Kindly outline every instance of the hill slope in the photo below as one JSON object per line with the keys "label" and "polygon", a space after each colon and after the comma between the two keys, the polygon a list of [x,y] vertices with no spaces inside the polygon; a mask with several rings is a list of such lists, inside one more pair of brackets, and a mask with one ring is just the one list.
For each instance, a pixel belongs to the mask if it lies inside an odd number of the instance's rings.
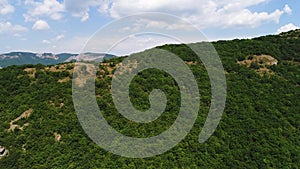
{"label": "hill slope", "polygon": [[[198,117],[193,128],[186,138],[171,150],[161,155],[144,159],[129,159],[112,154],[94,144],[83,131],[78,121],[73,107],[71,81],[73,69],[73,63],[62,64],[55,66],[44,66],[40,65],[32,66],[13,66],[0,70],[0,144],[9,150],[9,154],[0,160],[0,168],[252,168],[298,168],[300,164],[300,107],[299,103],[300,65],[300,39],[277,35],[268,36],[245,40],[221,41],[213,43],[221,58],[226,72],[228,90],[226,107],[221,121],[214,135],[203,144],[199,144],[198,136],[205,121],[210,103],[210,84],[206,70],[195,54],[184,45],[166,45],[158,47],[172,52],[180,56],[192,70],[199,86],[201,105]],[[130,96],[134,106],[141,110],[147,110],[149,106],[148,95],[153,88],[160,88],[165,92],[168,100],[166,110],[161,117],[154,122],[143,124],[133,123],[121,116],[113,106],[110,91],[111,76],[113,71],[124,58],[116,58],[101,63],[96,80],[96,96],[99,107],[104,111],[104,115],[109,124],[120,132],[129,136],[142,137],[148,137],[156,135],[167,129],[176,119],[180,103],[180,94],[174,81],[170,75],[156,69],[145,70],[132,80]],[[11,124],[18,125],[13,131],[9,131]],[[23,118],[18,118],[23,114],[27,116]],[[296,31],[289,33],[299,35]],[[199,46],[206,44],[199,42]]]}

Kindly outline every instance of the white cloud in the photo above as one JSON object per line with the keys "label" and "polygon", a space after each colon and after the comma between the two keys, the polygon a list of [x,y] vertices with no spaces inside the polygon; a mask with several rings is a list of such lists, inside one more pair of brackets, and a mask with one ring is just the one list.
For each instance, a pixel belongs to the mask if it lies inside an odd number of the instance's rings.
{"label": "white cloud", "polygon": [[292,9],[286,4],[283,10],[284,10],[284,12],[290,15],[291,13],[292,15]]}
{"label": "white cloud", "polygon": [[35,21],[41,17],[48,17],[53,20],[58,20],[62,19],[64,10],[64,5],[58,1],[56,0],[43,0],[42,2],[38,2],[31,0],[25,0],[24,4],[30,7],[26,14],[23,14],[25,21]]}
{"label": "white cloud", "polygon": [[20,25],[13,25],[12,23],[8,22],[0,22],[0,34],[12,34],[12,35],[28,31],[29,30],[25,27]]}
{"label": "white cloud", "polygon": [[103,0],[83,0],[85,1],[79,0],[65,0],[64,3],[66,10],[67,10],[72,13],[72,16],[81,18],[82,23],[83,22],[89,19],[89,15],[90,7],[100,6]]}
{"label": "white cloud", "polygon": [[46,21],[42,20],[37,20],[39,21],[36,21],[32,28],[34,30],[45,30],[50,29],[50,27]]}
{"label": "white cloud", "polygon": [[[89,15],[88,11],[83,13],[77,16],[80,17],[81,17],[81,22],[83,22],[89,19]],[[74,16],[76,16],[75,14]]]}
{"label": "white cloud", "polygon": [[48,39],[42,40],[43,45],[44,44],[56,44],[65,38],[66,37],[62,34],[60,34],[54,37],[55,38],[50,39],[46,40]]}
{"label": "white cloud", "polygon": [[[291,14],[292,12],[291,8],[286,4],[283,9],[276,9],[272,12],[256,12],[249,9],[249,8],[263,3],[267,3],[270,0],[253,0],[249,1],[241,0],[185,0],[186,1],[178,0],[163,0],[165,1],[157,0],[87,0],[83,2],[79,0],[65,0],[65,5],[67,10],[72,12],[73,16],[80,17],[83,22],[89,18],[89,11],[91,7],[97,7],[98,11],[113,18],[118,18],[142,12],[163,12],[176,15],[185,19],[191,22],[200,28],[215,27],[256,27],[267,22],[273,22],[278,23],[282,14]],[[177,27],[174,24],[173,27]]]}
{"label": "white cloud", "polygon": [[55,37],[56,42],[57,41],[64,39],[66,37],[62,34],[58,35]]}
{"label": "white cloud", "polygon": [[13,6],[10,4],[9,3],[7,0],[0,0],[0,13],[1,15],[5,15],[11,13],[13,13],[15,9],[14,6]]}
{"label": "white cloud", "polygon": [[130,31],[133,32],[137,32],[141,30],[142,29],[147,29],[147,28],[151,29],[155,29],[174,30],[189,30],[193,29],[190,25],[188,26],[185,21],[184,23],[182,20],[175,20],[177,21],[171,20],[165,20],[168,18],[163,19],[159,18],[152,17],[154,18],[135,18],[136,20],[129,26],[124,27],[118,31],[121,33]]}
{"label": "white cloud", "polygon": [[45,44],[50,44],[52,43],[48,40],[43,40],[42,43]]}
{"label": "white cloud", "polygon": [[109,12],[110,5],[109,0],[106,0],[102,2],[99,7],[98,10],[100,13],[104,13],[104,14]]}
{"label": "white cloud", "polygon": [[278,9],[271,13],[263,12],[257,13],[259,12],[251,12],[251,11],[247,9],[242,9],[244,10],[233,12],[228,14],[223,12],[218,13],[217,12],[215,17],[218,22],[212,23],[214,22],[209,22],[208,25],[214,25],[224,27],[241,27],[245,26],[250,27],[256,27],[260,25],[265,22],[272,22],[279,23],[280,18],[284,12]]}
{"label": "white cloud", "polygon": [[277,30],[277,33],[287,32],[291,30],[300,29],[300,27],[293,25],[295,24],[290,23],[281,27]]}
{"label": "white cloud", "polygon": [[167,0],[160,4],[160,1],[149,1],[145,0],[133,1],[129,2],[122,0],[116,1],[112,4],[109,12],[112,17],[117,18],[125,15],[132,14],[136,12],[149,11],[158,11],[172,13],[185,19],[191,22],[201,28],[212,27],[210,26],[221,27],[234,27],[238,26],[241,27],[245,26],[249,27],[255,27],[261,25],[262,23],[272,21],[278,23],[279,20],[282,14],[287,13],[291,13],[287,4],[284,10],[280,10],[278,9],[271,13],[263,12],[253,12],[248,9],[250,7],[262,3],[268,0],[260,0],[246,1],[242,0],[224,1],[204,1],[194,0],[180,1],[174,0],[176,1]]}

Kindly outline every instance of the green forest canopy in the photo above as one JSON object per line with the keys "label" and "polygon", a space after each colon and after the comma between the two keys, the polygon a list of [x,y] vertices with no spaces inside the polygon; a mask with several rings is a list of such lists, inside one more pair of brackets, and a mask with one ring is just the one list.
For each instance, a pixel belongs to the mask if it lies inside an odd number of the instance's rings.
{"label": "green forest canopy", "polygon": [[[11,66],[0,70],[0,145],[5,147],[10,153],[0,160],[0,168],[124,168],[288,168],[298,168],[300,164],[300,116],[299,112],[300,56],[300,34],[298,30],[283,34],[267,36],[250,39],[212,42],[223,63],[227,80],[227,98],[226,107],[221,121],[217,129],[211,138],[201,145],[198,141],[198,136],[205,121],[210,103],[210,87],[209,78],[204,66],[194,53],[185,45],[166,45],[158,47],[178,55],[186,62],[194,74],[199,85],[201,103],[197,120],[193,128],[186,138],[175,147],[167,152],[158,156],[142,159],[132,159],[118,156],[108,152],[96,145],[83,131],[77,119],[72,102],[72,76],[73,64],[69,63],[50,66],[36,65]],[[145,70],[135,77],[130,88],[131,101],[136,108],[142,110],[147,110],[149,106],[148,95],[153,88],[160,88],[167,94],[168,102],[164,114],[154,122],[143,124],[134,123],[121,116],[113,106],[110,91],[111,76],[115,68],[125,57],[121,57],[105,61],[100,67],[95,84],[97,101],[110,125],[121,133],[132,137],[147,137],[156,135],[167,129],[176,119],[180,103],[180,95],[176,84],[170,75],[156,69]],[[249,66],[238,64],[239,61],[250,60],[261,55],[269,55],[279,62],[275,65],[266,65],[254,62]],[[7,131],[11,126],[11,121],[17,119],[22,113],[32,109],[31,114],[12,123],[19,126],[13,131]],[[262,68],[268,71],[258,71]]]}

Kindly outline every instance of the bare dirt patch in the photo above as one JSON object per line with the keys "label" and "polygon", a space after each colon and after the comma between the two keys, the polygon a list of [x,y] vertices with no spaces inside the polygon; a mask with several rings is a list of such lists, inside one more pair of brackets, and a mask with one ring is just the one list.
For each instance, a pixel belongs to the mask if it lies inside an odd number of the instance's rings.
{"label": "bare dirt patch", "polygon": [[53,72],[57,72],[68,71],[69,73],[73,73],[73,71],[74,63],[67,63],[69,64],[54,65],[56,66],[45,67],[45,70],[48,71]]}
{"label": "bare dirt patch", "polygon": [[268,74],[266,75],[274,74],[274,72],[269,69],[268,66],[276,65],[278,64],[278,60],[269,55],[255,55],[251,57],[249,55],[248,59],[242,61],[238,61],[238,64],[247,66],[247,67],[256,69],[255,71],[262,76],[263,75]]}
{"label": "bare dirt patch", "polygon": [[64,104],[62,101],[60,104],[60,108],[61,108],[65,105]]}
{"label": "bare dirt patch", "polygon": [[275,73],[271,70],[267,68],[258,68],[260,69],[256,70],[257,73],[262,76],[267,75],[274,75]]}
{"label": "bare dirt patch", "polygon": [[[100,63],[100,70],[99,70],[102,75],[99,77],[110,76],[108,77],[113,77],[113,73],[116,68],[120,66],[120,64],[113,65],[112,62],[108,62],[110,63]],[[101,68],[102,66],[102,70]],[[107,75],[106,73],[107,71]]]}
{"label": "bare dirt patch", "polygon": [[35,78],[36,68],[25,68],[23,71],[27,72],[29,77]]}
{"label": "bare dirt patch", "polygon": [[57,82],[62,83],[69,82],[71,79],[69,77],[65,77],[65,78],[57,80],[59,81]]}
{"label": "bare dirt patch", "polygon": [[278,61],[276,59],[269,55],[254,55],[253,58],[237,62],[241,65],[247,65],[245,66],[250,67],[252,63],[256,63],[262,66],[268,66],[277,65],[278,63]]}
{"label": "bare dirt patch", "polygon": [[59,103],[59,106],[54,103],[53,101],[49,101],[50,106],[55,107],[59,108],[57,107],[61,108],[65,106],[66,105],[62,102]]}
{"label": "bare dirt patch", "polygon": [[135,60],[128,60],[127,62],[123,62],[115,66],[118,67],[118,71],[116,73],[119,75],[121,75],[125,73],[130,73],[138,67],[138,62]]}
{"label": "bare dirt patch", "polygon": [[28,110],[23,113],[18,117],[12,121],[10,123],[10,129],[9,127],[8,131],[13,132],[16,128],[22,130],[26,127],[29,126],[29,123],[26,123],[22,126],[15,124],[13,124],[20,120],[24,118],[26,118],[30,117],[31,113],[32,113],[33,109],[30,109]]}
{"label": "bare dirt patch", "polygon": [[55,140],[56,142],[60,142],[62,136],[56,132],[54,134]]}
{"label": "bare dirt patch", "polygon": [[191,62],[186,62],[187,65],[197,65],[199,63],[195,61],[189,61]]}

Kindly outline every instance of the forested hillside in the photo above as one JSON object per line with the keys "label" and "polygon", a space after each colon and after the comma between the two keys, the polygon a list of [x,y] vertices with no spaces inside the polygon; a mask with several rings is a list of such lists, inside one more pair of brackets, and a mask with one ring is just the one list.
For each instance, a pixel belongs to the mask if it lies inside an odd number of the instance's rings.
{"label": "forested hillside", "polygon": [[[219,54],[224,66],[227,82],[227,98],[225,110],[220,123],[214,134],[203,144],[198,143],[198,138],[207,115],[210,104],[210,87],[209,78],[205,68],[197,56],[186,45],[167,45],[156,47],[175,53],[183,59],[195,75],[199,88],[201,101],[198,118],[193,128],[184,140],[166,153],[153,157],[141,159],[133,159],[118,156],[108,152],[96,145],[84,132],[77,119],[72,100],[72,80],[74,63],[66,63],[52,66],[36,65],[11,66],[0,70],[0,146],[4,146],[8,150],[8,154],[0,159],[0,168],[14,169],[37,168],[83,168],[186,168],[299,168],[300,164],[300,72],[300,31],[296,30],[278,35],[272,35],[251,39],[213,42],[213,44]],[[114,70],[125,57],[109,59],[99,65],[101,70],[97,72],[96,87],[96,96],[98,104],[104,112],[104,116],[110,125],[123,134],[135,137],[145,137],[154,136],[166,130],[176,119],[180,104],[180,93],[178,87],[172,77],[164,72],[154,69],[145,70],[135,77],[130,86],[130,95],[133,105],[140,110],[146,110],[150,107],[148,98],[151,90],[155,88],[162,89],[166,94],[168,102],[164,114],[153,122],[142,124],[132,122],[121,116],[114,107],[110,90],[110,84]],[[199,47],[206,43],[198,43]]]}

